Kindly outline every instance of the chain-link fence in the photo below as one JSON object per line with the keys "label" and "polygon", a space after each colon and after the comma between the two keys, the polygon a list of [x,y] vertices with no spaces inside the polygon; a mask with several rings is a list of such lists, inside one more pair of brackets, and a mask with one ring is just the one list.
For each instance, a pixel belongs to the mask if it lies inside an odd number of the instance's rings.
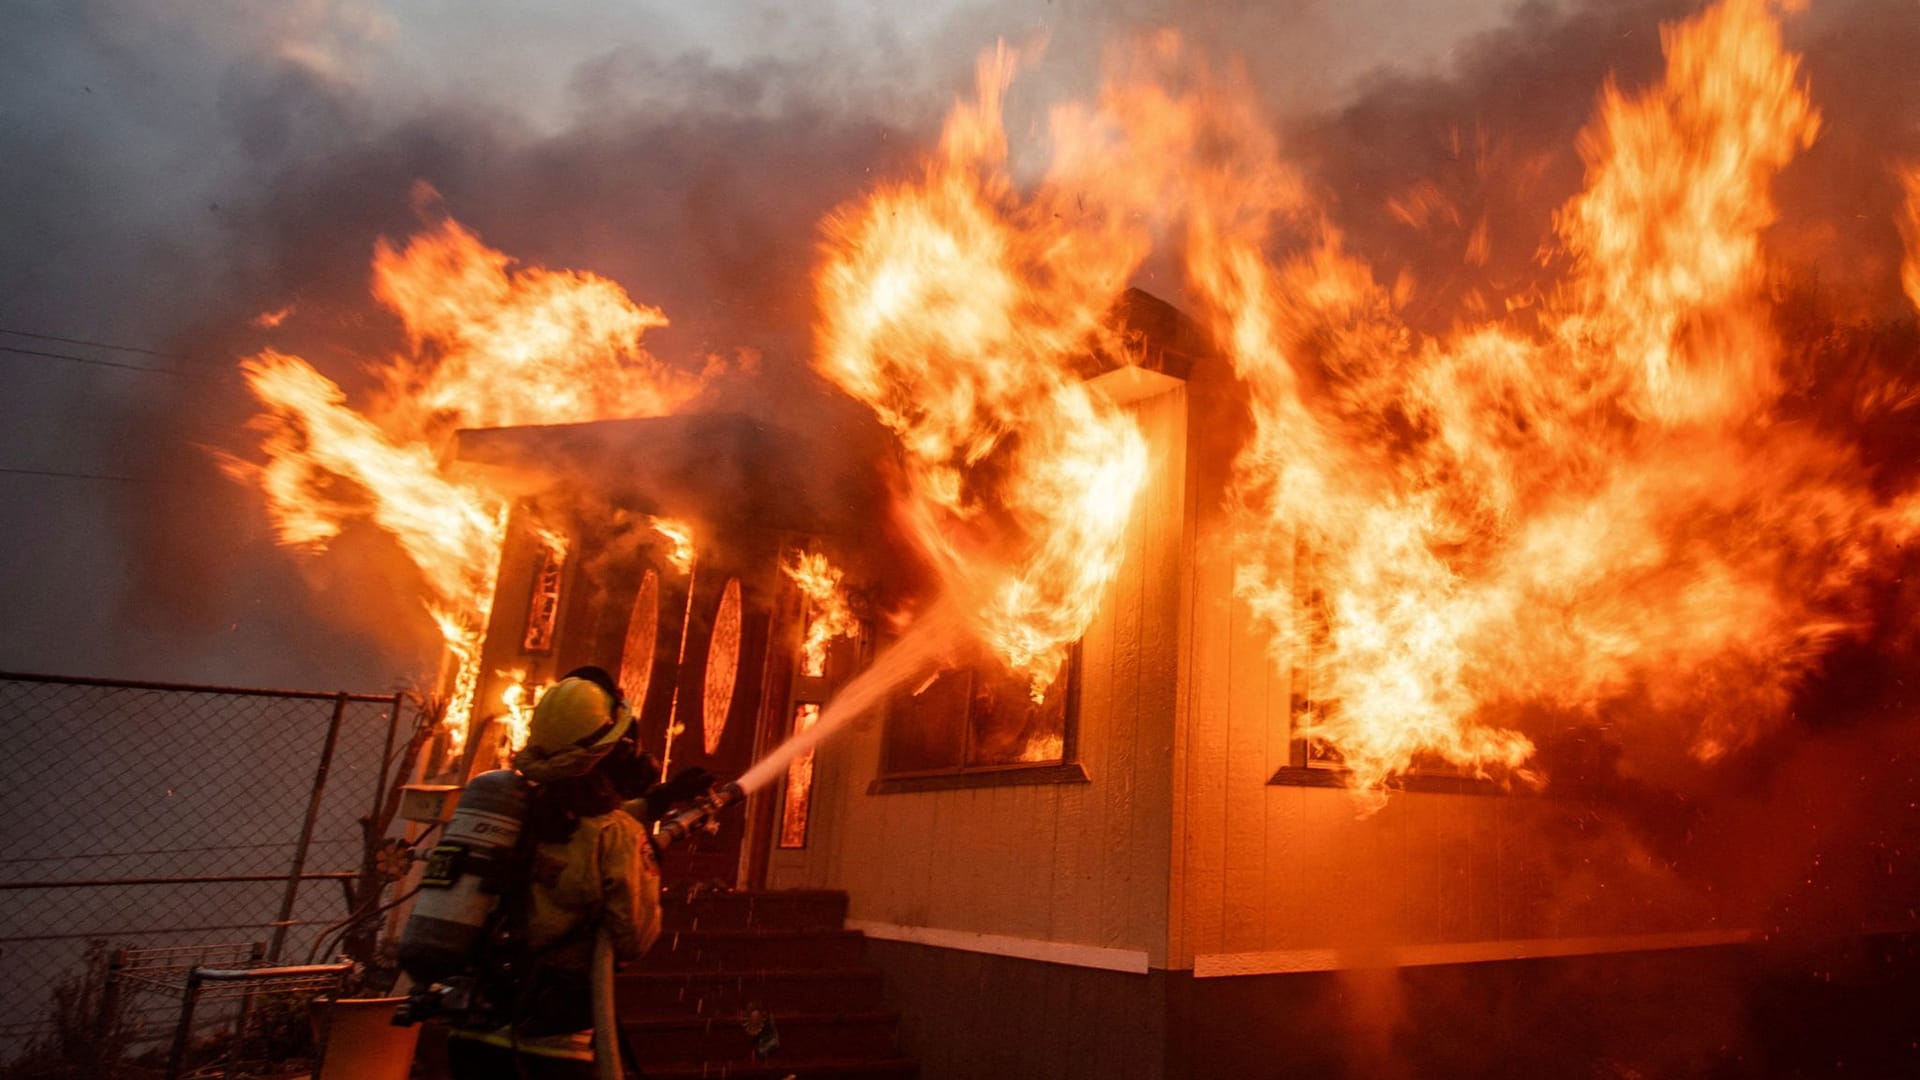
{"label": "chain-link fence", "polygon": [[[362,819],[379,820],[382,795],[392,782],[406,701],[403,695],[330,694],[76,679],[0,673],[0,926],[0,1064],[65,1033],[85,1004],[65,999],[84,992],[83,975],[115,946],[156,947],[259,942],[265,957],[301,964],[331,927],[347,916],[365,870]],[[178,1003],[144,998],[125,1003],[124,1029],[150,1039],[168,1034]]]}

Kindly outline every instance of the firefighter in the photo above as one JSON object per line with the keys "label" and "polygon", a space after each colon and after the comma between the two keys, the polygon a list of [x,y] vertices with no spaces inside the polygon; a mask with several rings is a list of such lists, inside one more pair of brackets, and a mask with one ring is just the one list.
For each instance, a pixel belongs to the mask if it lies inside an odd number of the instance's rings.
{"label": "firefighter", "polygon": [[488,997],[502,1007],[495,1026],[456,1030],[449,1042],[450,1067],[455,1078],[588,1078],[595,1077],[593,967],[596,940],[604,933],[618,962],[635,962],[659,935],[661,875],[644,825],[621,807],[623,779],[645,769],[634,742],[633,719],[612,679],[600,668],[573,670],[544,694],[533,711],[526,746],[514,756],[513,765],[532,785],[525,825],[524,881],[511,882],[502,897],[506,931],[493,959]]}

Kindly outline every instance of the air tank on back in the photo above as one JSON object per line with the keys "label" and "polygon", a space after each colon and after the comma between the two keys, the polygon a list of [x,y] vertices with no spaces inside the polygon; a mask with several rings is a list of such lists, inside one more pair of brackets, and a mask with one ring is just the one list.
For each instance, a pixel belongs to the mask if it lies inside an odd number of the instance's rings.
{"label": "air tank on back", "polygon": [[400,967],[421,987],[460,972],[474,954],[499,899],[499,890],[512,862],[526,815],[529,788],[525,779],[511,769],[501,769],[480,774],[467,783],[440,843],[429,853],[421,885],[397,948]]}

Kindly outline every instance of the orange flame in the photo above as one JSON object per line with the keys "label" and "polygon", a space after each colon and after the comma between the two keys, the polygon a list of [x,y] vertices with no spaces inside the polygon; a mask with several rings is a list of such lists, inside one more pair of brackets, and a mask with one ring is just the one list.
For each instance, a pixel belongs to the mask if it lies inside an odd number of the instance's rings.
{"label": "orange flame", "polygon": [[[814,751],[809,750],[791,760],[788,765],[782,816],[780,843],[782,847],[800,847],[805,843],[810,810],[815,760]],[[796,707],[792,728],[796,734],[814,727],[820,719],[820,705],[812,703],[803,703]]]}
{"label": "orange flame", "polygon": [[[948,589],[973,607],[979,634],[1043,684],[1112,572],[1144,457],[1135,428],[1073,381],[1066,358],[1099,338],[1099,318],[1162,224],[1180,226],[1191,287],[1246,392],[1250,426],[1229,490],[1236,591],[1270,630],[1275,663],[1303,671],[1309,734],[1335,749],[1363,790],[1435,757],[1475,774],[1523,776],[1534,746],[1517,726],[1550,718],[1677,731],[1695,757],[1710,760],[1751,740],[1783,714],[1793,689],[1834,642],[1865,627],[1873,575],[1920,525],[1920,497],[1877,495],[1854,448],[1808,425],[1779,422],[1784,350],[1764,296],[1771,178],[1817,136],[1820,120],[1766,3],[1728,0],[1664,32],[1666,77],[1636,95],[1608,85],[1581,144],[1587,184],[1555,217],[1559,279],[1506,319],[1423,338],[1395,315],[1411,283],[1387,291],[1305,196],[1243,76],[1194,61],[1173,33],[1148,36],[1117,70],[1096,107],[1054,111],[1055,162],[1031,197],[1018,196],[1008,176],[999,105],[1013,65],[1004,48],[982,62],[977,100],[957,106],[921,181],[883,189],[829,221],[817,365],[899,435],[908,466],[902,513]],[[1907,286],[1920,304],[1920,180],[1909,180]],[[1491,240],[1478,226],[1462,255],[1484,263]]]}
{"label": "orange flame", "polygon": [[266,409],[252,423],[262,434],[260,464],[222,457],[230,474],[260,483],[281,543],[319,550],[353,520],[365,520],[392,535],[421,573],[429,610],[445,640],[452,670],[447,727],[456,749],[463,743],[472,716],[482,635],[492,607],[507,500],[441,461],[454,432],[464,427],[578,422],[604,418],[653,416],[679,408],[700,391],[702,379],[665,368],[640,343],[644,331],[666,324],[659,311],[632,302],[618,285],[590,274],[520,266],[450,219],[396,247],[383,239],[376,245],[374,295],[402,318],[411,348],[378,368],[379,386],[360,409],[349,405],[344,391],[302,359],[269,350],[241,363],[247,382]]}
{"label": "orange flame", "polygon": [[1058,733],[1047,733],[1030,736],[1023,745],[1018,757],[1021,762],[1057,762],[1062,760],[1065,748],[1064,737]]}
{"label": "orange flame", "polygon": [[695,555],[692,527],[686,523],[672,519],[654,516],[648,516],[649,527],[659,536],[668,542],[670,548],[666,556],[669,563],[683,574],[692,571]]}
{"label": "orange flame", "polygon": [[1920,310],[1920,164],[1906,166],[1900,174],[1905,197],[1899,224],[1905,247],[1902,269],[1902,282],[1905,294],[1914,307]]}
{"label": "orange flame", "polygon": [[538,540],[556,562],[564,562],[571,547],[571,538],[564,532],[535,521],[532,526]]}
{"label": "orange flame", "polygon": [[860,628],[842,588],[843,573],[832,565],[824,554],[794,551],[791,562],[783,564],[782,569],[795,584],[807,602],[808,610],[802,649],[802,675],[817,677],[825,674],[829,648],[835,638],[852,638],[857,636]]}
{"label": "orange flame", "polygon": [[980,62],[977,100],[956,106],[919,182],[886,186],[828,219],[825,262],[819,273],[818,370],[867,406],[898,436],[906,462],[900,515],[946,589],[972,617],[976,632],[1015,668],[1029,673],[1037,696],[1055,679],[1068,644],[1083,634],[1120,562],[1125,526],[1147,468],[1145,444],[1134,420],[1087,388],[1073,364],[1104,338],[1103,321],[1144,248],[1116,219],[1075,209],[1070,187],[1053,183],[1026,201],[1013,192],[1000,105],[1016,62],[1004,47]]}
{"label": "orange flame", "polygon": [[495,672],[509,683],[501,693],[501,703],[507,712],[500,718],[500,732],[501,756],[506,759],[524,746],[527,740],[534,708],[551,684],[543,683],[531,687],[527,684],[528,672],[519,668],[508,671]]}
{"label": "orange flame", "polygon": [[[1497,719],[1540,707],[1625,725],[1630,715],[1691,721],[1691,751],[1708,760],[1754,737],[1832,640],[1857,629],[1870,547],[1891,538],[1892,508],[1878,505],[1851,450],[1798,426],[1772,423],[1782,353],[1762,299],[1761,233],[1773,219],[1768,181],[1817,132],[1818,120],[1769,11],[1757,0],[1730,0],[1665,33],[1667,78],[1637,97],[1609,86],[1582,143],[1588,186],[1556,218],[1571,272],[1537,320],[1468,327],[1442,340],[1417,340],[1393,315],[1393,301],[1325,223],[1309,251],[1274,268],[1263,257],[1276,223],[1299,213],[1293,204],[1261,205],[1223,185],[1191,185],[1189,273],[1249,394],[1254,431],[1236,463],[1238,591],[1274,630],[1276,661],[1313,657],[1311,733],[1336,749],[1366,788],[1432,755],[1481,774],[1521,768],[1533,744]],[[1278,163],[1243,159],[1248,191],[1285,191]]]}

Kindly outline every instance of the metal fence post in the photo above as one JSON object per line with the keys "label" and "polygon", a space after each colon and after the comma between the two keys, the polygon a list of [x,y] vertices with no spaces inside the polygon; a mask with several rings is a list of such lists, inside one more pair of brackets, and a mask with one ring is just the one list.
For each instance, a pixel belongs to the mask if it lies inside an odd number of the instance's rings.
{"label": "metal fence post", "polygon": [[[254,996],[249,992],[242,995],[234,1026],[233,1035],[227,1046],[225,1072],[231,1073],[237,1051],[243,1048],[253,1014]],[[263,943],[255,941],[250,952],[250,965],[255,966],[262,965]]]}
{"label": "metal fence post", "polygon": [[197,967],[190,971],[184,988],[181,1011],[178,1020],[165,1075],[168,1080],[178,1080],[181,1074],[191,1037],[192,1024],[200,989],[201,975]]}
{"label": "metal fence post", "polygon": [[396,693],[392,700],[383,752],[372,801],[370,816],[377,822],[384,807],[389,776],[393,764],[394,744],[397,734],[400,715],[405,702],[405,693]]}
{"label": "metal fence post", "polygon": [[268,956],[269,960],[278,961],[288,932],[310,844],[320,809],[341,725],[350,695],[343,692],[337,695],[303,823],[297,842]]}
{"label": "metal fence post", "polygon": [[125,963],[125,946],[113,949],[107,960],[95,1024],[93,1044],[88,1053],[89,1067],[103,1075],[108,1070],[110,1053],[118,1052],[117,1045],[121,970]]}

